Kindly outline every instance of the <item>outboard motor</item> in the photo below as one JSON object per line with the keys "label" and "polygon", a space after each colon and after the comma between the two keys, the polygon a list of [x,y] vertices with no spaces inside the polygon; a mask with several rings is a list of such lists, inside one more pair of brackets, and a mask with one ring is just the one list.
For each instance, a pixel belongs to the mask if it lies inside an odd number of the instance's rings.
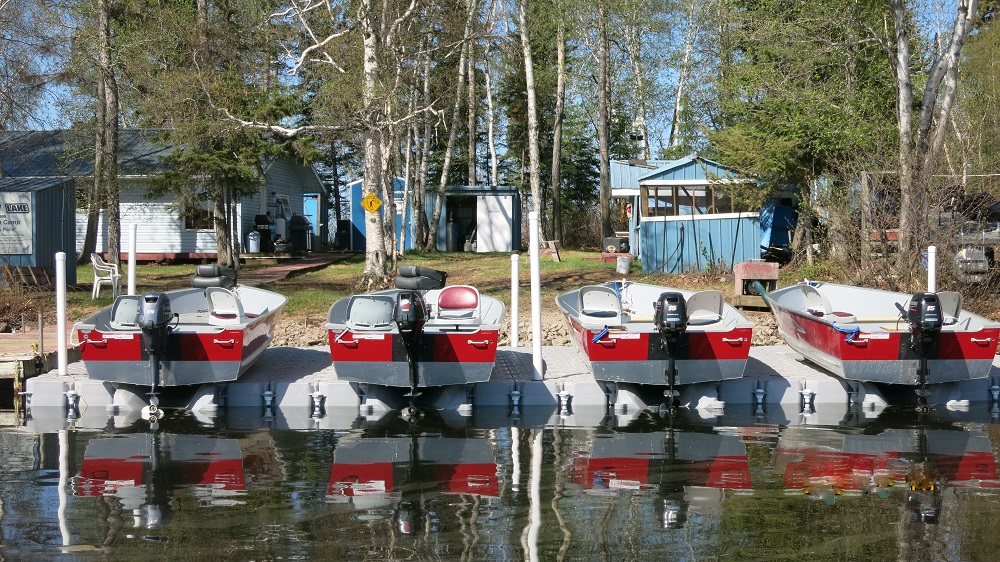
{"label": "outboard motor", "polygon": [[665,347],[665,343],[672,340],[676,341],[686,329],[687,318],[686,309],[686,302],[682,294],[678,292],[663,292],[655,303],[654,316],[654,322],[661,337],[661,345]]}
{"label": "outboard motor", "polygon": [[160,357],[166,352],[169,330],[169,324],[173,318],[169,297],[164,293],[145,293],[140,299],[139,308],[136,318],[136,322],[142,333],[144,349],[149,356],[151,377],[151,398],[148,413],[144,407],[144,412],[150,419],[150,423],[155,423],[155,417],[163,415],[158,412],[156,397],[156,389],[159,384]]}
{"label": "outboard motor", "polygon": [[173,318],[169,297],[164,293],[145,293],[140,300],[140,307],[137,314],[136,322],[142,332],[145,351],[152,356],[157,355],[165,351],[168,330],[167,326]]}
{"label": "outboard motor", "polygon": [[[426,317],[426,307],[422,294],[418,291],[400,291],[397,295],[394,309],[393,318],[407,353],[410,372],[411,389],[408,396],[415,397],[419,395],[417,391],[418,382],[418,356],[423,327]],[[415,409],[411,403],[411,409]]]}
{"label": "outboard motor", "polygon": [[674,395],[674,387],[676,376],[675,363],[678,345],[687,325],[686,301],[680,292],[662,292],[654,304],[654,323],[660,336],[660,347],[666,351],[668,364],[665,375],[671,397],[671,411],[678,404]]}
{"label": "outboard motor", "polygon": [[916,293],[912,297],[905,311],[906,317],[911,334],[911,347],[918,357],[919,361],[918,373],[920,378],[921,387],[919,391],[919,401],[921,406],[926,405],[926,381],[928,373],[927,360],[937,346],[943,322],[943,317],[938,296],[934,293]]}

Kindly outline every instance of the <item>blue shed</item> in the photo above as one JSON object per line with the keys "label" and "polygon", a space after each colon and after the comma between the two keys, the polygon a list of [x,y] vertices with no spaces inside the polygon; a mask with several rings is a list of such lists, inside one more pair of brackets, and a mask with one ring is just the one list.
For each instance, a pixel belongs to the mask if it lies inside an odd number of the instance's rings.
{"label": "blue shed", "polygon": [[67,256],[66,279],[67,284],[76,284],[76,276],[75,195],[74,180],[64,176],[30,178],[0,177],[0,263],[11,266],[43,268],[55,276],[55,253],[64,252]]}
{"label": "blue shed", "polygon": [[[365,252],[365,221],[367,212],[362,206],[361,202],[364,196],[361,178],[348,183],[350,202],[350,232],[346,239],[348,243],[348,251]],[[413,239],[412,210],[411,206],[407,205],[405,222],[403,215],[403,200],[405,181],[399,177],[393,179],[393,188],[396,211],[395,233],[404,235],[404,250],[408,251],[413,249]],[[387,207],[384,200],[378,211],[385,218],[384,212]]]}
{"label": "blue shed", "polygon": [[641,261],[643,273],[678,273],[715,267],[730,270],[735,263],[760,258],[760,221],[758,212],[739,212],[734,210],[730,199],[723,188],[728,184],[757,181],[714,161],[693,155],[672,161],[615,162],[612,167],[612,197],[626,197],[633,209],[629,227],[630,246]]}

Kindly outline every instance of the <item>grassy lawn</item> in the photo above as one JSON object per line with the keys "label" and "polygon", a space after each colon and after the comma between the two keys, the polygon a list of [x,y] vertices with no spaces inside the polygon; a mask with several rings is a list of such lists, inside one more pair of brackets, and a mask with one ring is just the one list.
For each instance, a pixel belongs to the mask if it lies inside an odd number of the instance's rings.
{"label": "grassy lawn", "polygon": [[[364,267],[364,255],[357,255],[317,271],[305,273],[261,286],[289,296],[286,316],[304,318],[324,318],[331,304],[339,298],[352,294]],[[500,299],[509,307],[511,263],[510,254],[482,254],[458,252],[452,253],[435,252],[431,253],[409,253],[398,263],[423,266],[447,272],[449,285],[468,284],[475,286],[483,293]],[[550,255],[541,255],[540,262],[541,299],[544,312],[555,312],[554,299],[556,295],[585,284],[602,282],[623,277],[615,272],[616,263],[603,263],[596,252],[564,250],[560,252],[561,262],[555,262]],[[194,271],[194,265],[139,264],[136,273],[137,293],[161,291],[188,286]],[[642,275],[638,263],[633,262],[629,280],[664,284],[685,288],[718,288],[730,294],[733,290],[731,277],[719,275]],[[90,286],[93,276],[91,266],[77,267],[78,288],[66,292],[70,319],[75,320],[111,303],[111,292],[103,287],[99,300],[91,300]],[[519,299],[521,314],[526,316],[530,309],[530,272],[527,253],[519,261],[520,294]],[[123,273],[123,285],[127,284],[127,274]]]}

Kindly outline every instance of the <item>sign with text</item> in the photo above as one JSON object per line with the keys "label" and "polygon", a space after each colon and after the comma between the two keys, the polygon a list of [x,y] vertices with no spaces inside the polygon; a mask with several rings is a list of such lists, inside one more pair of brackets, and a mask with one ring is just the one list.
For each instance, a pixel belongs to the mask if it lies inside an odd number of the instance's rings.
{"label": "sign with text", "polygon": [[32,227],[33,213],[31,207],[31,193],[0,192],[0,254],[32,254]]}

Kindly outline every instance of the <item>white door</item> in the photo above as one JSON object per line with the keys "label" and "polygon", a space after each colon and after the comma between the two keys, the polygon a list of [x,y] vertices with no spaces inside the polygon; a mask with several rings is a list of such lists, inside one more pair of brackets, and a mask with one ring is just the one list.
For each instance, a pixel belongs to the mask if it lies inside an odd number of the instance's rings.
{"label": "white door", "polygon": [[477,247],[476,252],[512,252],[513,199],[510,195],[482,195],[477,197],[477,233],[476,237]]}

